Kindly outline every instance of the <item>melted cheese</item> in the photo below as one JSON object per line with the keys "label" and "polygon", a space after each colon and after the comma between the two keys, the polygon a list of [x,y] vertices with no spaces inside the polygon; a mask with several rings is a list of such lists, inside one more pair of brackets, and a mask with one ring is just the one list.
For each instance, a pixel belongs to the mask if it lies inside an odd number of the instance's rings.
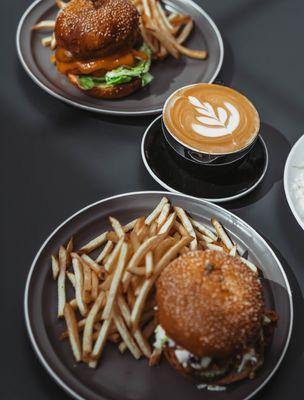
{"label": "melted cheese", "polygon": [[56,58],[56,66],[59,72],[63,74],[67,74],[71,72],[78,74],[90,74],[97,71],[101,70],[105,71],[110,71],[121,66],[131,66],[135,64],[135,56],[146,60],[148,56],[142,52],[134,50],[130,50],[129,52],[119,53],[93,60],[82,61],[73,59],[70,54],[63,49],[58,49],[55,56]]}

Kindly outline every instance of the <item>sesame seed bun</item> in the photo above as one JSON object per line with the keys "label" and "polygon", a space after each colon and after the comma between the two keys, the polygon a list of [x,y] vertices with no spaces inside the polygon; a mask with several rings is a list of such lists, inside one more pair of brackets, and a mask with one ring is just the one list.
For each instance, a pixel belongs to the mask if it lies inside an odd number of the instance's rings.
{"label": "sesame seed bun", "polygon": [[137,90],[141,87],[141,80],[138,78],[133,78],[132,81],[123,84],[106,87],[98,86],[92,88],[88,90],[83,89],[78,83],[77,76],[69,73],[68,78],[72,84],[82,91],[87,95],[98,98],[112,99],[116,99],[124,97],[129,95]]}
{"label": "sesame seed bun", "polygon": [[109,55],[126,48],[131,48],[138,38],[139,26],[139,15],[135,6],[128,0],[71,0],[63,10],[58,15],[55,25],[55,35],[58,46],[62,47],[69,51],[75,56],[81,59],[95,58]]}
{"label": "sesame seed bun", "polygon": [[255,343],[261,332],[264,307],[261,284],[258,277],[245,265],[237,258],[215,251],[207,250],[201,251],[189,252],[170,263],[160,276],[157,282],[157,300],[158,306],[157,317],[159,323],[176,345],[188,351],[197,357],[225,358]]}

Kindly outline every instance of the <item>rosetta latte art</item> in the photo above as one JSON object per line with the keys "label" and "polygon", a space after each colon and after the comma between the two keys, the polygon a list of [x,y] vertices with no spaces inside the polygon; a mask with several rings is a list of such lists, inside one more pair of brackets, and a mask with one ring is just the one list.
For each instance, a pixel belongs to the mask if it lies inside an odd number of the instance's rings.
{"label": "rosetta latte art", "polygon": [[185,146],[195,151],[210,154],[227,154],[236,152],[241,150],[252,144],[258,134],[260,125],[259,116],[255,108],[247,98],[233,89],[221,85],[200,83],[179,89],[170,96],[164,107],[163,116],[163,120],[168,132],[178,141]]}
{"label": "rosetta latte art", "polygon": [[196,110],[200,115],[196,117],[200,124],[192,123],[192,127],[194,131],[200,135],[210,137],[218,137],[226,135],[232,134],[239,125],[240,121],[240,115],[238,111],[232,104],[228,102],[224,102],[223,104],[226,108],[220,107],[214,109],[212,105],[208,102],[201,103],[197,98],[193,96],[188,97],[190,103],[194,106]]}

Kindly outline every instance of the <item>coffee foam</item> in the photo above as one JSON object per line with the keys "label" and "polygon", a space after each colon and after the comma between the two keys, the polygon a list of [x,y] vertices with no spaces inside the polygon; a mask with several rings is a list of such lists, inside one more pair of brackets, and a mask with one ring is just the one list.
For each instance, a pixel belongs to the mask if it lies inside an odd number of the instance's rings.
{"label": "coffee foam", "polygon": [[232,153],[245,148],[253,142],[257,135],[259,130],[260,124],[258,113],[250,101],[244,96],[230,88],[219,85],[209,84],[197,84],[180,89],[171,95],[165,105],[163,113],[163,118],[166,128],[172,136],[187,147],[200,152],[212,154],[225,154]]}

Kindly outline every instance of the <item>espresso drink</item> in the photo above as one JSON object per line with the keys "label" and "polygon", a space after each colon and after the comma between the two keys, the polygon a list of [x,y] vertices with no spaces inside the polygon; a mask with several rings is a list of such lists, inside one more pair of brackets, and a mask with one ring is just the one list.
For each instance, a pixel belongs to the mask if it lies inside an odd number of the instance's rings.
{"label": "espresso drink", "polygon": [[179,89],[171,95],[164,106],[163,115],[163,120],[168,132],[178,141],[188,148],[202,153],[215,154],[227,154],[239,151],[250,145],[256,137],[259,131],[260,123],[259,116],[255,108],[248,99],[233,89],[219,85],[199,83]]}

